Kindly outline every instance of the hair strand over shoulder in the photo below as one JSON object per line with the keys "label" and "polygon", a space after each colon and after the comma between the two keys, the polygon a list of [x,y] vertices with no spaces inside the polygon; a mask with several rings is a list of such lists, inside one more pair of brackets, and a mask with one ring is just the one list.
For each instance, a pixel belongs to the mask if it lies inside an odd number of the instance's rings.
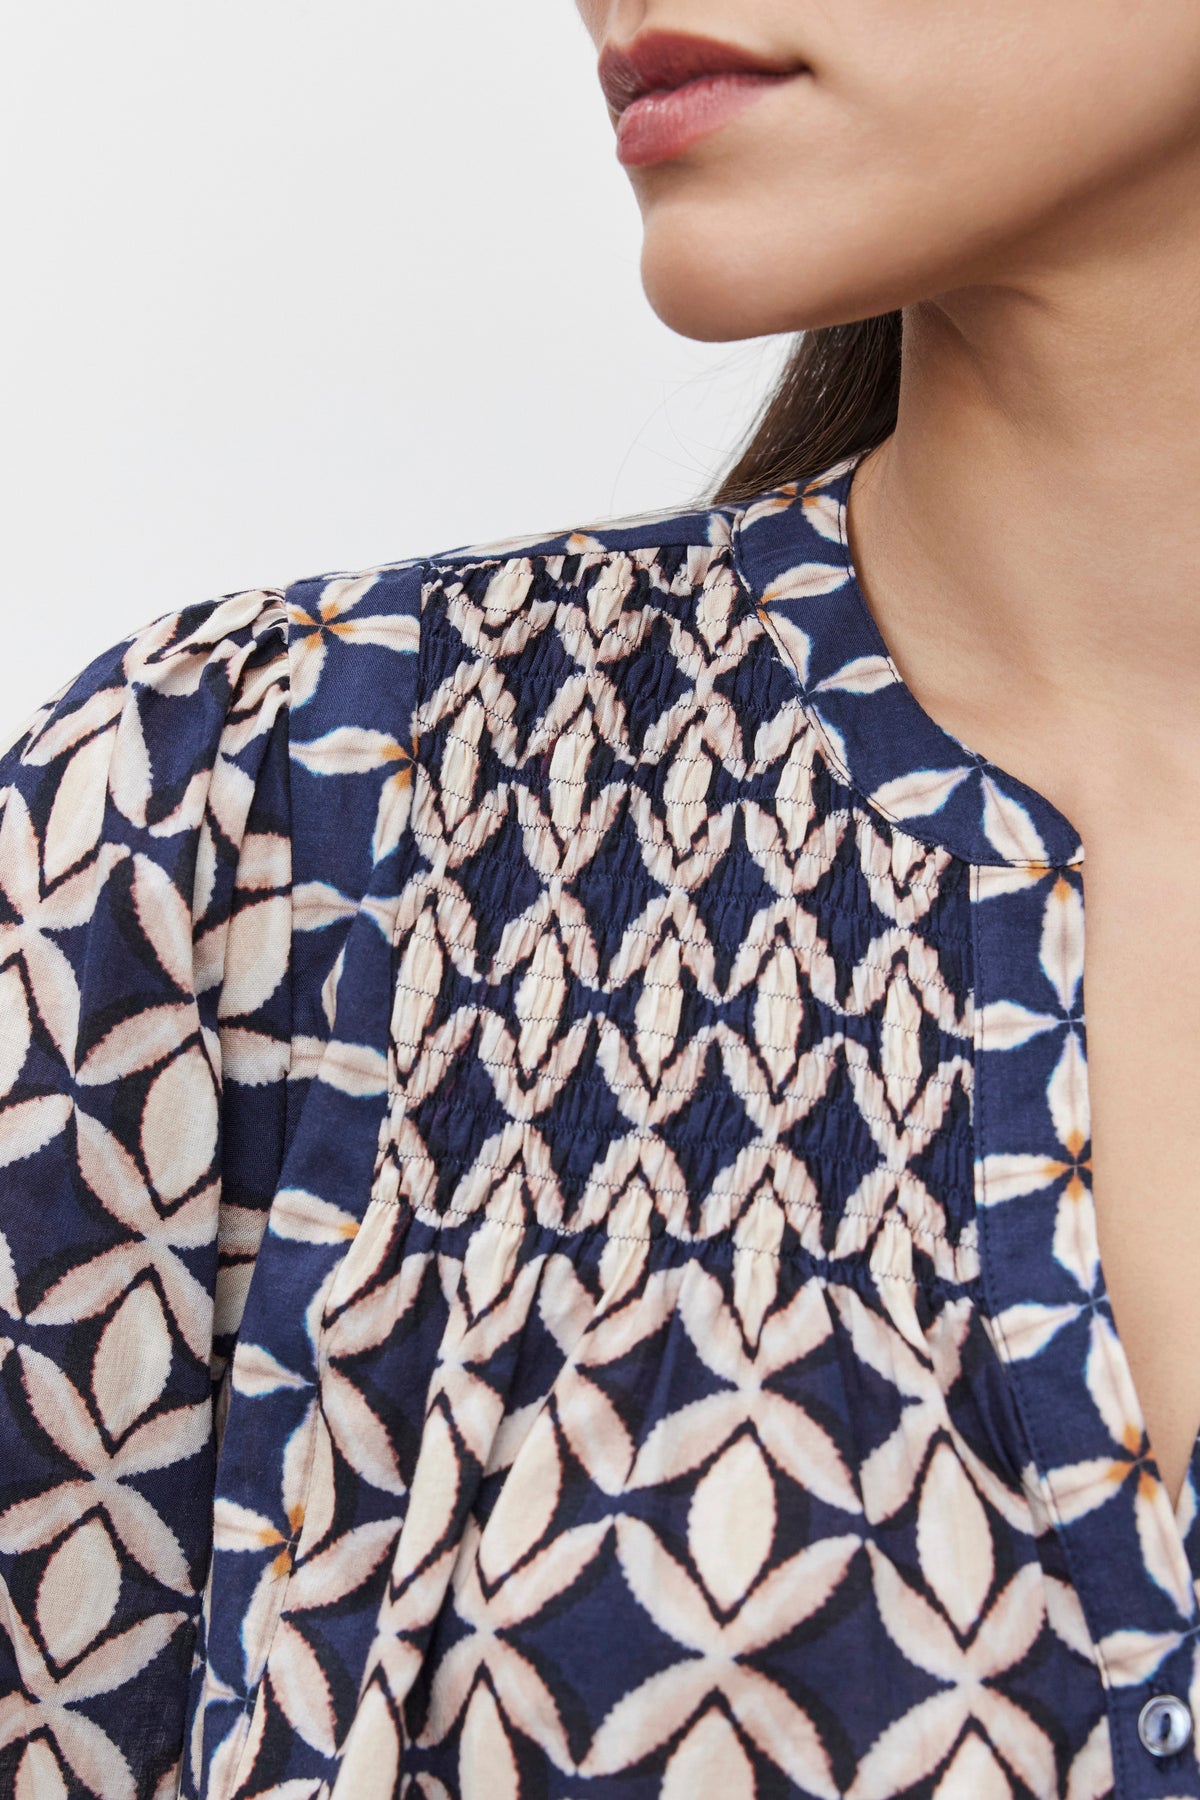
{"label": "hair strand over shoulder", "polygon": [[777,386],[750,427],[749,440],[707,498],[710,505],[741,501],[791,481],[801,481],[883,441],[895,427],[899,396],[903,313],[899,311],[801,332]]}

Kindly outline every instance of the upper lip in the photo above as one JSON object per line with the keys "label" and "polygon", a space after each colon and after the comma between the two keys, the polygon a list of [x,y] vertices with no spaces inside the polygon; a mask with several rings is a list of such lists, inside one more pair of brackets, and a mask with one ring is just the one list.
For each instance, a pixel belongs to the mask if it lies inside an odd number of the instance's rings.
{"label": "upper lip", "polygon": [[598,60],[599,81],[611,109],[619,115],[633,100],[650,91],[676,88],[698,77],[711,74],[742,73],[787,74],[800,72],[801,64],[783,65],[743,48],[706,37],[666,32],[650,32],[636,38],[624,48],[611,44],[605,45]]}

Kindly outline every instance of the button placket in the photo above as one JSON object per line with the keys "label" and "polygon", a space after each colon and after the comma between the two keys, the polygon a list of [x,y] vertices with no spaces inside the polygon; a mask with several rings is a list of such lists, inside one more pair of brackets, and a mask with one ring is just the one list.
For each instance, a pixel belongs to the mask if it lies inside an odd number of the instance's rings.
{"label": "button placket", "polygon": [[[1162,1486],[1152,1469],[1123,1350],[1109,1314],[1090,1208],[1081,953],[1066,959],[1075,981],[1054,983],[1042,946],[1061,942],[1049,925],[1081,909],[1072,897],[1080,884],[1080,868],[1062,865],[1022,882],[993,883],[986,868],[973,871],[977,1015],[975,1098],[981,1267],[988,1308],[1066,1560],[1099,1660],[1107,1698],[1117,1800],[1179,1800],[1200,1795],[1191,1708],[1178,1698],[1190,1692],[1196,1611],[1183,1540]],[[1003,1029],[1018,1007],[1035,1026],[1019,1041]],[[1125,1684],[1138,1661],[1149,1679]],[[1156,1699],[1172,1700],[1176,1707],[1146,1709]],[[1167,1653],[1153,1668],[1155,1647]]]}

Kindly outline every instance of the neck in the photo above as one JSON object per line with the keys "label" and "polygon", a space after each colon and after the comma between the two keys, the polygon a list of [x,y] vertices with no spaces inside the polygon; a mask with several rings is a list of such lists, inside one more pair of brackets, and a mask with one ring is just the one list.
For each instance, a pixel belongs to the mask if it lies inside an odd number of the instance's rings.
{"label": "neck", "polygon": [[1167,254],[1168,232],[1124,255],[1019,286],[976,288],[907,309],[897,429],[856,471],[847,526],[860,583],[902,673],[929,712],[963,741],[1020,775],[1002,753],[1048,713],[1127,733],[1183,728],[1193,766],[1200,760],[1200,301],[1193,273],[1200,260],[1200,208],[1195,231],[1179,233],[1192,255]]}

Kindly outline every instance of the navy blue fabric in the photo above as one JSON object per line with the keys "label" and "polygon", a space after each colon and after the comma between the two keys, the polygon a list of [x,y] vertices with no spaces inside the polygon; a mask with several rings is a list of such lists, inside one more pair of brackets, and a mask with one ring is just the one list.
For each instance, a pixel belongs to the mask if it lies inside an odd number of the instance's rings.
{"label": "navy blue fabric", "polygon": [[901,681],[860,592],[845,531],[854,459],[748,503],[592,525],[231,595],[160,618],[97,661],[40,712],[0,765],[0,1305],[4,1313],[0,1391],[0,1793],[230,1800],[718,1800],[1200,1797],[1196,1743],[1160,1760],[1142,1747],[1136,1719],[1154,1692],[1196,1703],[1197,1460],[1174,1509],[1160,1480],[1103,1284],[1090,1188],[1080,839],[1053,805],[943,732]]}

